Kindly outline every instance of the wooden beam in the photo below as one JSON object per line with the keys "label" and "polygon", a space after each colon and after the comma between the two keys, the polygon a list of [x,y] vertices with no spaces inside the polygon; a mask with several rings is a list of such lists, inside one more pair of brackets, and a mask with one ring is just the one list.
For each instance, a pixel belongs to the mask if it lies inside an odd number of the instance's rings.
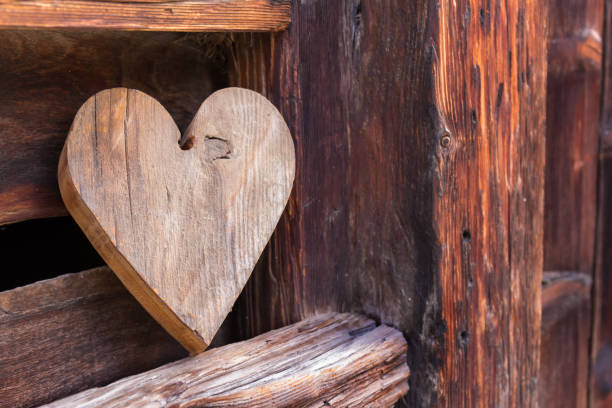
{"label": "wooden beam", "polygon": [[591,338],[591,351],[590,406],[594,408],[606,408],[612,406],[612,249],[612,106],[612,1],[605,0],[605,9],[604,56],[602,96],[600,125],[601,133],[599,156],[598,204],[597,213],[597,230],[595,264],[595,269],[593,283],[593,320]]}
{"label": "wooden beam", "polygon": [[366,406],[391,406],[407,391],[409,371],[406,361],[406,342],[400,332],[387,326],[376,326],[372,320],[357,315],[332,313],[303,321],[259,336],[250,340],[225,346],[137,375],[116,382],[104,387],[89,390],[50,404],[46,408],[71,407],[133,407],[170,406],[243,407],[263,406],[288,407],[302,406],[333,407]]}
{"label": "wooden beam", "polygon": [[296,141],[296,185],[285,214],[237,307],[246,318],[239,322],[247,333],[260,332],[323,310],[364,310],[410,335],[411,391],[406,398],[410,407],[451,406],[535,406],[539,360],[540,314],[546,64],[546,1],[405,1],[313,0],[294,3],[292,23],[287,32],[248,36],[243,47],[236,47],[231,83],[260,90],[280,108]]}
{"label": "wooden beam", "polygon": [[139,373],[186,356],[186,352],[147,314],[108,268],[103,267],[75,274],[66,275],[0,293],[0,408],[30,407],[49,402],[88,388],[103,385],[129,375]]}
{"label": "wooden beam", "polygon": [[548,53],[549,59],[549,74],[564,75],[570,74],[574,71],[580,69],[601,72],[602,56],[602,42],[598,31],[591,29],[586,29],[582,33],[566,38],[554,38],[550,40]]}
{"label": "wooden beam", "polygon": [[585,407],[587,400],[590,316],[591,304],[590,306],[591,279],[589,275],[580,272],[562,271],[549,271],[543,273],[542,306],[542,322],[541,365],[538,384],[538,399],[540,407],[555,407],[562,406]]}
{"label": "wooden beam", "polygon": [[1,0],[0,5],[0,27],[55,28],[80,28],[126,30],[163,31],[277,31],[285,29],[290,22],[290,0],[211,0],[169,1],[143,0],[127,2],[113,0],[109,1],[83,0]]}
{"label": "wooden beam", "polygon": [[602,58],[603,0],[548,0],[548,74],[546,98],[546,149],[543,265],[545,272],[543,277],[542,302],[541,360],[538,387],[538,400],[541,407],[571,406],[577,408],[588,407],[589,333],[591,325],[591,279],[594,265],[597,183],[597,154],[600,107]]}
{"label": "wooden beam", "polygon": [[547,271],[543,273],[542,286],[542,308],[543,312],[542,323],[543,327],[554,323],[559,319],[564,311],[575,308],[577,304],[590,300],[590,293],[592,284],[592,280],[590,276],[584,273],[563,271]]}

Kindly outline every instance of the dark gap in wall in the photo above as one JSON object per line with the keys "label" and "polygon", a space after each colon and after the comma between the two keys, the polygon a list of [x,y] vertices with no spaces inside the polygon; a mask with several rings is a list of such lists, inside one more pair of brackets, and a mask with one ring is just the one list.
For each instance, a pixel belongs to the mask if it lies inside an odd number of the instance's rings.
{"label": "dark gap in wall", "polygon": [[99,256],[72,218],[68,217],[60,217],[47,219],[32,220],[14,224],[0,226],[0,255],[4,266],[3,272],[0,276],[0,292],[65,274],[78,272],[98,266],[104,265],[104,261]]}

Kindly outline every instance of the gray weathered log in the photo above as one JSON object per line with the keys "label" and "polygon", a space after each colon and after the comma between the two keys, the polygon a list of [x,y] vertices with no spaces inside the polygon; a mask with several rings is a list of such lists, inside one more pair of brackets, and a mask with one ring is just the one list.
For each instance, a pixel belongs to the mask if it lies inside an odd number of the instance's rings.
{"label": "gray weathered log", "polygon": [[131,376],[104,387],[91,389],[47,405],[47,407],[188,407],[229,407],[280,406],[305,407],[392,406],[408,389],[409,370],[406,363],[406,342],[399,331],[384,325],[377,327],[373,321],[361,316],[349,314],[328,314],[309,319],[259,336],[249,340],[210,350],[196,356],[187,358],[141,374]]}

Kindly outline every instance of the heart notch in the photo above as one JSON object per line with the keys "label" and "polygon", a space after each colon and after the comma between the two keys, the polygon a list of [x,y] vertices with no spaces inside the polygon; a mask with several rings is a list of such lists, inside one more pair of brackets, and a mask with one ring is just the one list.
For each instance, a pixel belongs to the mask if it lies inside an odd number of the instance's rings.
{"label": "heart notch", "polygon": [[140,91],[115,87],[98,93],[85,102],[76,115],[60,157],[58,176],[60,191],[66,207],[98,252],[132,294],[159,323],[192,354],[205,349],[234,304],[271,236],[289,198],[295,174],[295,152],[289,129],[277,109],[262,95],[246,89],[228,88],[216,92],[204,101],[182,139],[175,122],[159,102]]}

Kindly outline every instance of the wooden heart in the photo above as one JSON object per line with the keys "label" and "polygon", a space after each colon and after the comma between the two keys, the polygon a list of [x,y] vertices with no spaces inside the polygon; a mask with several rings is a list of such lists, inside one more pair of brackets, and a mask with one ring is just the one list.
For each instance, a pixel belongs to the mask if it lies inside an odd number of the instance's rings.
{"label": "wooden heart", "polygon": [[129,290],[161,325],[193,354],[207,347],[241,291],[270,237],[287,202],[293,182],[295,165],[294,148],[288,128],[281,115],[269,101],[255,92],[238,88],[227,88],[214,93],[203,103],[181,141],[179,130],[168,112],[153,98],[136,90],[117,88],[100,92],[88,100],[77,113],[61,155],[58,172],[60,190],[67,208],[97,250]]}

